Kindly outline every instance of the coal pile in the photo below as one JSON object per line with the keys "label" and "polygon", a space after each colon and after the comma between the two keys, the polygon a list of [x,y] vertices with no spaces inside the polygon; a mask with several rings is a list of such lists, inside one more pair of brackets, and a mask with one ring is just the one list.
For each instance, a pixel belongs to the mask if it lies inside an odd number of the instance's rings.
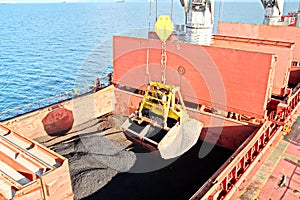
{"label": "coal pile", "polygon": [[[128,171],[134,165],[136,158],[134,153],[126,150],[127,146],[124,144],[125,138],[121,130],[118,130],[116,122],[121,122],[115,119],[112,117],[98,119],[87,123],[78,127],[67,135],[55,138],[48,136],[37,140],[61,155],[67,158],[69,162],[73,191],[76,199],[81,199],[94,193],[99,190],[104,186],[115,176],[119,173]],[[116,141],[117,140],[123,141],[123,143]],[[114,138],[109,140],[108,137]]]}
{"label": "coal pile", "polygon": [[79,137],[71,142],[59,144],[55,145],[54,150],[69,159],[70,170],[72,181],[73,190],[75,195],[75,199],[80,199],[97,191],[107,184],[114,176],[120,172],[126,172],[132,167],[135,161],[135,156],[132,152],[124,150],[124,146],[119,143],[110,140],[102,136],[94,135]]}
{"label": "coal pile", "polygon": [[[204,158],[198,158],[199,150],[203,142],[199,141],[195,146],[179,158],[174,160],[162,160],[158,152],[150,153],[141,147],[134,145],[128,140],[120,129],[121,125],[127,118],[115,115],[111,115],[90,121],[75,128],[66,135],[58,137],[48,137],[39,138],[38,141],[48,147],[67,158],[69,162],[73,190],[76,200],[113,199],[130,199],[134,200],[145,199],[187,199],[209,179],[230,156],[233,152],[220,147],[216,147]],[[155,170],[147,170],[155,167],[162,165]]]}

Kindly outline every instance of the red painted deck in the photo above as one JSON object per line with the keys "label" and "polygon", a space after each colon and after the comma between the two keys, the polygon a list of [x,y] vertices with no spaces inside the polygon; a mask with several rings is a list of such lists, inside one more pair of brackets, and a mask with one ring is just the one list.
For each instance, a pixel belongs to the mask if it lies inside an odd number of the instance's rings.
{"label": "red painted deck", "polygon": [[[299,116],[297,122],[294,124],[292,133],[287,135],[283,133],[278,135],[273,144],[267,151],[267,152],[261,159],[256,166],[250,173],[244,183],[239,186],[237,190],[231,198],[236,199],[284,199],[295,200],[300,199],[300,120]],[[285,176],[285,181],[283,181],[283,176]]]}

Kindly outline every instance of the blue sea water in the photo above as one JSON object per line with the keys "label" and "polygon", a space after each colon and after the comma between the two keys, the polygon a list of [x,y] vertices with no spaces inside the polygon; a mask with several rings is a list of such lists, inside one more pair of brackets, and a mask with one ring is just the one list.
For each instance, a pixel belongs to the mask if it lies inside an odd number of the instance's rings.
{"label": "blue sea water", "polygon": [[[51,103],[59,98],[57,94],[65,94],[75,88],[81,88],[85,89],[98,77],[104,76],[112,70],[112,35],[135,35],[146,36],[149,19],[149,3],[145,2],[105,3],[68,3],[46,4],[0,4],[0,120],[18,112],[33,109],[34,105]],[[216,1],[215,10],[215,25],[219,20],[227,21],[253,23],[260,24],[263,20],[263,10],[260,1],[237,3],[229,2],[221,3]],[[180,3],[174,0],[173,24],[184,24],[184,13]],[[170,14],[171,3],[161,2],[158,7],[159,14]],[[284,13],[291,11],[297,11],[299,3],[286,1]],[[153,26],[155,17],[154,4],[152,7],[151,27]],[[40,102],[31,106],[31,102]]]}

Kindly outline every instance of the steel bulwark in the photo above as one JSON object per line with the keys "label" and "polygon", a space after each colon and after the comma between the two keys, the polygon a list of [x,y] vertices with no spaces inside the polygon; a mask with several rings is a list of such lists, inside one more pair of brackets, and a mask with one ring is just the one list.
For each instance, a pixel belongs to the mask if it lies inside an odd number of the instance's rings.
{"label": "steel bulwark", "polygon": [[262,155],[264,151],[271,143],[273,136],[278,134],[281,131],[282,127],[276,125],[269,121],[267,121],[251,136],[245,141],[226,163],[209,179],[207,183],[198,190],[190,199],[221,199],[225,197],[228,199],[230,198],[230,194],[234,192],[236,188],[242,181]]}
{"label": "steel bulwark", "polygon": [[277,109],[271,112],[269,116],[269,119],[275,123],[279,124],[279,125],[283,126],[291,122],[291,118],[295,113],[299,105],[300,97],[300,84],[295,88],[293,93],[287,97],[286,97],[284,101],[278,104]]}
{"label": "steel bulwark", "polygon": [[299,105],[300,95],[300,89],[299,89],[292,95],[291,95],[287,102],[287,106],[288,105],[284,111],[283,119],[282,123],[278,123],[274,120],[272,121],[268,120],[256,131],[242,144],[228,161],[208,180],[206,184],[201,187],[190,199],[230,199],[230,198],[249,173],[251,170],[268,149],[276,137],[283,129],[285,124],[291,123],[293,119],[297,113]]}

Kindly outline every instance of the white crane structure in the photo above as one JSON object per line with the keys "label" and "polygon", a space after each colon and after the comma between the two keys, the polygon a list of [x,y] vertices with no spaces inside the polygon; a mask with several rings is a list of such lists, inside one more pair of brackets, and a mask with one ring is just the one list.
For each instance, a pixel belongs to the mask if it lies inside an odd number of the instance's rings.
{"label": "white crane structure", "polygon": [[186,38],[187,42],[202,45],[210,45],[212,41],[212,36],[214,17],[214,0],[180,0],[181,3],[185,10],[186,24],[185,23],[186,29]]}
{"label": "white crane structure", "polygon": [[264,8],[264,19],[263,23],[269,25],[281,25],[281,17],[283,12],[284,0],[261,0],[262,4]]}

